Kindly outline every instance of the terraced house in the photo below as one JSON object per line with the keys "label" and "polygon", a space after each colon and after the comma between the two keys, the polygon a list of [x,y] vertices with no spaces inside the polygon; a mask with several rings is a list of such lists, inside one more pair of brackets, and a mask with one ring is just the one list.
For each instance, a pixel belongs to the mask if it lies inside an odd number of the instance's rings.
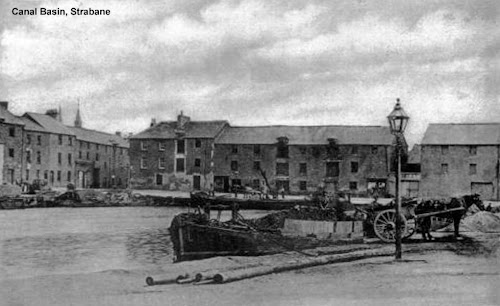
{"label": "terraced house", "polygon": [[24,122],[10,112],[8,108],[9,103],[4,101],[0,103],[0,180],[0,184],[5,183],[13,184],[21,181],[22,171],[23,149],[23,134]]}
{"label": "terraced house", "polygon": [[461,196],[465,194],[476,193],[480,194],[482,199],[489,200],[500,200],[500,171],[499,167],[500,157],[500,123],[467,123],[463,124],[429,124],[421,144],[421,172],[420,197],[442,197]]}
{"label": "terraced house", "polygon": [[4,107],[2,113],[9,122],[16,123],[0,124],[0,130],[13,126],[17,127],[10,136],[1,138],[10,157],[2,162],[9,183],[31,182],[36,179],[47,181],[49,186],[60,187],[65,187],[68,183],[72,183],[81,188],[96,187],[126,187],[128,183],[129,171],[128,142],[120,136],[83,128],[81,122],[79,110],[75,122],[75,126],[67,126],[63,124],[59,112],[54,109],[48,111],[44,114],[28,112],[19,117],[15,116],[7,111],[7,105],[3,103]]}

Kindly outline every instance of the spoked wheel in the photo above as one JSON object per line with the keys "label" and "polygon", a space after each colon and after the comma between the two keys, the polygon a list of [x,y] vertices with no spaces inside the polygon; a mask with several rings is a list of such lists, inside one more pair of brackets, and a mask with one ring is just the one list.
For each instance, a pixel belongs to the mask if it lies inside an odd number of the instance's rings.
{"label": "spoked wheel", "polygon": [[[387,242],[394,242],[396,235],[396,212],[392,209],[388,209],[390,210],[385,210],[378,213],[374,220],[374,229],[375,233],[382,241]],[[401,213],[401,236],[406,238],[407,232],[407,219]]]}

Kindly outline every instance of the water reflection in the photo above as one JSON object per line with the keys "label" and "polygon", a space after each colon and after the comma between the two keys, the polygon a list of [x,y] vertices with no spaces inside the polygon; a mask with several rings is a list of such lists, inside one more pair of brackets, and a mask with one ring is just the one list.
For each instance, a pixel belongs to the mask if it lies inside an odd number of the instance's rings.
{"label": "water reflection", "polygon": [[[152,207],[116,207],[114,208],[61,208],[0,211],[0,278],[20,278],[53,274],[87,273],[115,269],[147,269],[172,264],[172,248],[168,228],[173,217],[177,214],[187,210],[182,208]],[[248,218],[262,215],[269,212],[255,211],[243,211],[244,216]],[[221,219],[230,219],[230,212],[224,212]]]}
{"label": "water reflection", "polygon": [[169,232],[167,228],[153,230],[140,232],[127,236],[126,245],[128,260],[139,262],[143,264],[158,264],[171,263],[173,259],[172,256],[172,244],[170,238]]}

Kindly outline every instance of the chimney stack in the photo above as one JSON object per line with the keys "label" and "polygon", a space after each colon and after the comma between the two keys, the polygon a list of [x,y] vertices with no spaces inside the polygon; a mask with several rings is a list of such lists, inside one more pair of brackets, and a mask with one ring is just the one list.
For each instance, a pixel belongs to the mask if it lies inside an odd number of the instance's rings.
{"label": "chimney stack", "polygon": [[152,118],[151,120],[150,127],[152,127],[156,125],[156,118]]}
{"label": "chimney stack", "polygon": [[190,122],[190,117],[186,116],[184,116],[182,111],[181,110],[180,114],[177,119],[177,129],[179,130],[183,130],[185,129],[185,125],[189,122]]}
{"label": "chimney stack", "polygon": [[8,110],[8,106],[9,102],[5,101],[0,101],[0,107],[6,110]]}
{"label": "chimney stack", "polygon": [[46,115],[50,116],[51,117],[56,120],[59,118],[57,118],[58,116],[58,110],[56,109],[50,109],[46,111]]}
{"label": "chimney stack", "polygon": [[122,135],[120,131],[116,131],[115,134],[116,135],[120,137],[122,136]]}

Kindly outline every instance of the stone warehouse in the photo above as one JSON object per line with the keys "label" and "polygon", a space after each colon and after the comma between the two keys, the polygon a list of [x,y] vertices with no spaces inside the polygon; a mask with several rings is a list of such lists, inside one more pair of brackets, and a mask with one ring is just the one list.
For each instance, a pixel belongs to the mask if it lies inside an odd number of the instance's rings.
{"label": "stone warehouse", "polygon": [[217,191],[230,191],[232,186],[250,186],[256,188],[263,187],[266,178],[273,189],[283,188],[289,193],[309,193],[322,186],[329,190],[350,190],[355,193],[364,193],[377,188],[381,193],[386,193],[391,170],[391,164],[394,138],[388,127],[376,126],[274,126],[252,127],[231,127],[227,121],[192,121],[181,113],[177,120],[157,123],[153,120],[150,128],[130,138],[130,155],[132,168],[133,186],[140,188],[157,188],[169,190],[185,190],[213,188]]}
{"label": "stone warehouse", "polygon": [[[0,163],[3,175],[0,179],[0,183],[13,183],[32,182],[36,179],[46,181],[49,186],[60,187],[65,187],[68,183],[72,183],[81,188],[96,187],[126,187],[128,183],[129,171],[128,142],[120,136],[83,128],[79,109],[76,116],[75,126],[67,126],[62,123],[60,111],[50,110],[43,114],[29,112],[19,117],[8,111],[8,102],[2,102],[0,112],[2,118],[6,118],[0,124],[0,131],[8,131],[1,139],[3,149],[0,155]],[[11,127],[15,128],[11,132]]]}
{"label": "stone warehouse", "polygon": [[479,193],[484,200],[499,200],[500,186],[499,175],[500,147],[500,123],[472,123],[468,124],[429,124],[421,144],[421,172],[420,197],[442,197],[459,196],[472,193]]}

